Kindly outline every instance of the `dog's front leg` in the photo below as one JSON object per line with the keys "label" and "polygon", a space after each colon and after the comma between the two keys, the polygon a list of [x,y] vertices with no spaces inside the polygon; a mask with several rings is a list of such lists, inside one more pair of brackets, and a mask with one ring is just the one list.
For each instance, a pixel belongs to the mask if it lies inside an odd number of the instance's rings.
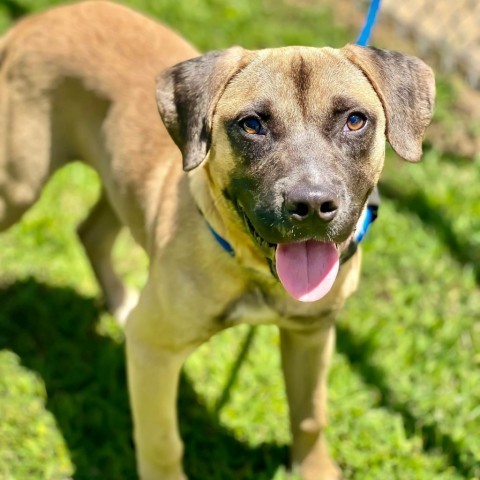
{"label": "dog's front leg", "polygon": [[318,329],[299,332],[281,329],[281,343],[282,363],[290,411],[290,418],[293,441],[292,448],[292,461],[294,469],[298,470],[302,480],[337,480],[341,478],[340,471],[329,455],[324,434],[326,423],[327,379],[328,368],[335,341],[335,329],[334,320],[327,317]]}
{"label": "dog's front leg", "polygon": [[182,467],[183,445],[178,431],[177,416],[177,394],[180,371],[183,363],[193,349],[168,342],[169,335],[168,328],[154,330],[153,326],[158,326],[158,322],[152,321],[152,310],[142,299],[129,316],[126,329],[127,337],[127,356],[130,399],[134,423],[134,436],[139,476],[141,480],[186,480]]}

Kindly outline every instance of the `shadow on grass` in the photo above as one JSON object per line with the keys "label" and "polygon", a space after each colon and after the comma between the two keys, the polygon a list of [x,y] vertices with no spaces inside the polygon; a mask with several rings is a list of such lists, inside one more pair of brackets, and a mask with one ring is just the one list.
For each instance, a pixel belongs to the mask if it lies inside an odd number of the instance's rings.
{"label": "shadow on grass", "polygon": [[[93,299],[83,297],[70,288],[49,287],[31,279],[11,285],[0,290],[0,347],[14,351],[21,359],[23,365],[39,373],[44,381],[48,396],[47,407],[53,414],[67,444],[75,470],[75,480],[114,479],[136,479],[133,445],[131,438],[132,429],[125,378],[124,347],[97,333],[95,328],[100,311]],[[186,468],[190,480],[271,479],[278,467],[286,462],[287,449],[274,445],[263,445],[252,448],[234,438],[232,434],[218,423],[214,415],[207,412],[185,376],[180,383],[180,420],[182,433],[186,446]]]}
{"label": "shadow on grass", "polygon": [[477,284],[480,285],[480,253],[479,249],[470,243],[467,238],[458,236],[453,229],[450,220],[442,212],[438,207],[431,205],[426,195],[419,191],[410,192],[402,191],[386,181],[382,181],[379,186],[381,197],[391,200],[396,206],[399,211],[405,211],[409,214],[418,216],[426,227],[432,229],[435,233],[448,248],[450,252],[451,257],[463,266],[470,265],[474,270],[475,279]]}
{"label": "shadow on grass", "polygon": [[16,20],[30,12],[22,5],[18,2],[14,0],[2,0],[2,3],[4,7],[7,11],[9,15],[12,20]]}
{"label": "shadow on grass", "polygon": [[378,405],[401,415],[405,426],[406,433],[411,436],[421,434],[423,441],[423,449],[427,452],[438,453],[439,450],[449,459],[449,463],[455,467],[459,473],[467,478],[480,478],[480,466],[472,454],[465,452],[459,444],[448,434],[442,431],[436,423],[430,424],[425,424],[422,419],[415,415],[408,406],[397,399],[394,392],[389,386],[388,373],[378,366],[373,364],[370,359],[373,358],[373,348],[368,339],[358,340],[352,332],[346,327],[339,325],[337,329],[337,351],[345,356],[354,369],[361,375],[365,384],[374,387],[380,394]]}

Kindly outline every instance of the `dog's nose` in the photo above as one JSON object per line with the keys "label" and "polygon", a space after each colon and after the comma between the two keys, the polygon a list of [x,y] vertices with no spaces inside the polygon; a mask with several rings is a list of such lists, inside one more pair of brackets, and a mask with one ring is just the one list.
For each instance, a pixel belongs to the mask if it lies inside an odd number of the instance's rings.
{"label": "dog's nose", "polygon": [[330,222],[336,216],[339,206],[339,202],[337,196],[332,193],[318,189],[308,189],[299,187],[290,191],[285,198],[285,206],[288,214],[294,221],[303,221],[318,218],[324,222]]}

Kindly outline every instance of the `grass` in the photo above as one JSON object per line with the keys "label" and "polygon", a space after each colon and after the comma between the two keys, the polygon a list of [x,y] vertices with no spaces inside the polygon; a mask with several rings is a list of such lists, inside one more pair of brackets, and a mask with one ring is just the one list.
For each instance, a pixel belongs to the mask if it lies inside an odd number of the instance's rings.
{"label": "grass", "polygon": [[[383,200],[380,217],[364,242],[364,274],[359,292],[349,301],[339,320],[337,349],[330,376],[330,426],[328,434],[333,453],[349,480],[471,480],[480,478],[480,294],[480,204],[478,200],[480,162],[447,157],[428,145],[422,165],[408,165],[389,154],[381,185]],[[48,185],[39,203],[13,228],[0,236],[0,480],[115,480],[135,478],[130,414],[126,394],[122,335],[103,308],[96,285],[73,231],[98,194],[98,179],[86,167],[74,164],[60,171]],[[181,427],[187,448],[185,466],[191,480],[284,480],[289,438],[286,405],[279,365],[277,331],[270,327],[240,327],[215,337],[187,361],[180,394]],[[357,35],[333,24],[327,10],[316,3],[294,6],[293,2],[214,0],[179,2],[171,0],[132,0],[130,4],[164,19],[204,50],[238,44],[251,47],[298,44],[339,46]],[[124,235],[116,251],[120,266],[130,284],[140,286],[144,280],[146,261]],[[57,2],[38,0],[10,0],[0,5],[0,28],[5,29],[13,17]],[[446,121],[449,84],[442,80],[438,121]]]}

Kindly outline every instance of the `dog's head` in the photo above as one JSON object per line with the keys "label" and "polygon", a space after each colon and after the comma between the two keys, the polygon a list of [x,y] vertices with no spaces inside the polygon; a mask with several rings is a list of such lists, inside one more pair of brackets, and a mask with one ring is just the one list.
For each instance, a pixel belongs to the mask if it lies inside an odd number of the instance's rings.
{"label": "dog's head", "polygon": [[287,291],[300,300],[316,300],[327,292],[335,279],[339,253],[352,235],[370,193],[377,182],[383,165],[386,138],[400,157],[413,162],[420,160],[422,137],[433,113],[434,83],[432,71],[421,60],[394,52],[350,45],[342,49],[291,47],[252,52],[236,48],[207,54],[172,67],[158,78],[157,98],[161,115],[170,134],[182,152],[185,171],[202,171],[204,197],[208,196],[209,206],[201,205],[207,219],[217,227],[219,217],[223,225],[218,227],[236,249],[249,243],[251,255],[270,259]]}

